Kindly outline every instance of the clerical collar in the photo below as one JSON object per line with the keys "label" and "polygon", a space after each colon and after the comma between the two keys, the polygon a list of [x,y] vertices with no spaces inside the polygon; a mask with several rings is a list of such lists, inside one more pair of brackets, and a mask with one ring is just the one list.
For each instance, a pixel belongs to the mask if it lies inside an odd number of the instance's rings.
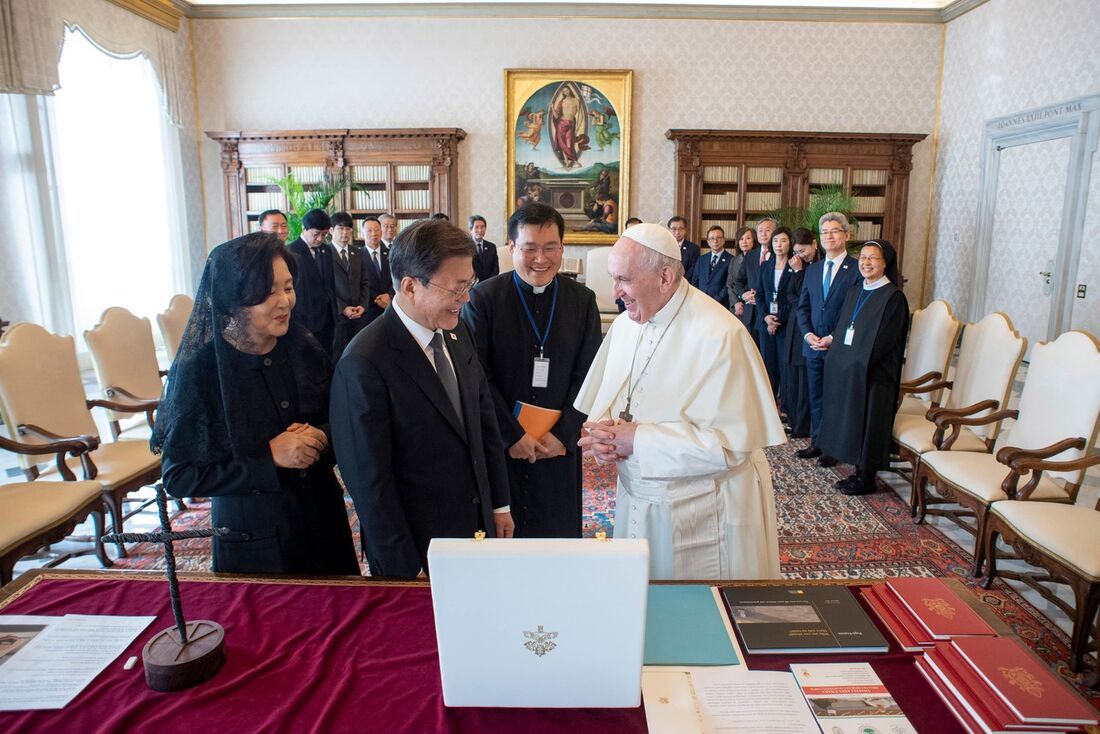
{"label": "clerical collar", "polygon": [[883,274],[878,280],[871,282],[864,281],[863,290],[871,291],[883,287],[888,284],[890,284],[890,279]]}
{"label": "clerical collar", "polygon": [[670,299],[660,310],[649,319],[648,323],[657,326],[661,326],[669,324],[679,310],[681,305],[687,296],[689,287],[687,280],[682,278],[677,290]]}
{"label": "clerical collar", "polygon": [[[536,295],[544,293],[546,291],[550,284],[543,286],[533,286],[522,279],[517,277],[518,282],[521,288],[525,291],[534,293]],[[552,279],[551,284],[554,283]]]}

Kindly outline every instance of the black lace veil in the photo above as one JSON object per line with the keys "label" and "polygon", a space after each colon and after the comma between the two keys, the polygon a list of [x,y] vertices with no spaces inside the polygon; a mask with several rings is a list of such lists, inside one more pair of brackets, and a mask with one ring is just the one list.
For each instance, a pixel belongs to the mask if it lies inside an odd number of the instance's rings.
{"label": "black lace veil", "polygon": [[[259,374],[244,367],[242,355],[222,336],[242,307],[250,306],[246,283],[264,268],[271,272],[273,259],[283,252],[292,276],[296,271],[294,260],[281,241],[269,233],[253,233],[219,245],[209,255],[195,297],[195,302],[164,389],[150,443],[155,454],[170,445],[173,461],[207,465],[232,459],[255,458],[269,451],[270,436],[259,435],[250,422],[253,411],[239,388],[242,380],[257,379]],[[312,335],[291,317],[288,333],[279,339],[278,349],[285,349],[289,359],[302,416],[327,415],[328,389],[332,366],[328,355]]]}

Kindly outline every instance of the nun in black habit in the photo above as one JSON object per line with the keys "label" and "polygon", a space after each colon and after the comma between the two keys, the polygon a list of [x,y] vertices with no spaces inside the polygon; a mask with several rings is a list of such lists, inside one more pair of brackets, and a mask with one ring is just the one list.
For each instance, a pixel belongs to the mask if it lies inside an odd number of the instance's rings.
{"label": "nun in black habit", "polygon": [[855,466],[856,471],[851,477],[836,483],[837,491],[847,495],[869,494],[875,492],[876,472],[888,468],[891,432],[894,419],[909,316],[907,301],[899,286],[895,251],[887,241],[868,241],[860,252],[859,267],[865,281],[862,287],[848,290],[825,362],[823,412],[819,441],[822,452]]}
{"label": "nun in black habit", "polygon": [[163,480],[167,492],[176,497],[212,497],[212,525],[229,528],[229,535],[213,539],[213,571],[242,573],[359,574],[342,492],[333,473],[334,461],[328,433],[328,398],[332,366],[327,352],[303,326],[292,321],[294,261],[277,237],[257,232],[225,243],[211,251],[195,299],[195,304],[167,381],[151,441],[152,451],[162,454]]}

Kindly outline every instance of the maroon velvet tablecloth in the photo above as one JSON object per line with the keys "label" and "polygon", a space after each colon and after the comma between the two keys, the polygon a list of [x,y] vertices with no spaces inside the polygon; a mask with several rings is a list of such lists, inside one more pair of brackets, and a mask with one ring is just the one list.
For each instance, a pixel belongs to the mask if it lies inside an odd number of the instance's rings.
{"label": "maroon velvet tablecloth", "polygon": [[[245,734],[249,732],[408,732],[416,734],[478,732],[640,734],[647,731],[643,709],[450,709],[443,707],[430,592],[425,586],[383,585],[352,581],[282,581],[208,577],[181,582],[185,614],[190,619],[213,619],[225,627],[228,662],[214,679],[188,692],[158,693],[145,686],[141,664],[126,672],[122,665],[130,655],[139,656],[146,640],[155,632],[172,624],[165,582],[157,577],[55,571],[36,577],[12,599],[0,600],[0,614],[82,614],[157,615],[156,621],[67,707],[58,711],[0,712],[0,732],[158,732]],[[962,730],[918,672],[907,654],[870,655],[874,668],[919,731],[943,734]],[[785,669],[794,658],[755,656],[748,661],[753,669]],[[799,656],[801,662],[839,662],[869,657]]]}

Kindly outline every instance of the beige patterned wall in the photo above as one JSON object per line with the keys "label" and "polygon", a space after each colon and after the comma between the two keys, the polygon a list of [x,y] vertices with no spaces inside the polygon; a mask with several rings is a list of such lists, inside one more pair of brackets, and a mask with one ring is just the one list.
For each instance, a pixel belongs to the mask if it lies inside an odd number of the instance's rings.
{"label": "beige patterned wall", "polygon": [[[983,125],[988,119],[1100,91],[1100,12],[1096,0],[993,0],[949,23],[947,29],[936,194],[933,212],[932,257],[924,293],[948,300],[965,317],[970,300]],[[1100,194],[1094,173],[1081,266],[1081,277],[1100,275],[1095,244],[1100,236]],[[1080,319],[1095,325],[1100,319],[1094,303],[1100,303],[1100,280],[1091,280],[1089,298],[1075,301],[1074,323]],[[1038,210],[1061,205],[1048,192],[1028,202]],[[1011,294],[1001,293],[996,298],[1012,298]]]}
{"label": "beige patterned wall", "polygon": [[[771,129],[932,133],[942,28],[936,25],[565,19],[360,19],[204,20],[193,21],[203,130],[458,126],[470,134],[460,146],[460,209],[463,214],[476,211],[489,218],[491,239],[501,242],[503,214],[503,68],[629,68],[635,70],[633,171],[631,213],[651,221],[670,217],[674,194],[673,145],[663,136],[667,128]],[[907,235],[906,272],[921,273],[927,221],[931,138],[915,147]],[[226,232],[217,145],[202,143],[210,243],[220,242]],[[919,277],[910,276],[910,288],[919,290]]]}

